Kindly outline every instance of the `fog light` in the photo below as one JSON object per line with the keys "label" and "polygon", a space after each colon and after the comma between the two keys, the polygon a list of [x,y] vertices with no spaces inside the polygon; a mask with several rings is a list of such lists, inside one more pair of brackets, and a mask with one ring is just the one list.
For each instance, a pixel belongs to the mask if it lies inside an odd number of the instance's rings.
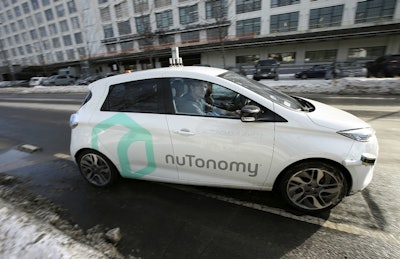
{"label": "fog light", "polygon": [[376,160],[376,156],[373,155],[368,153],[364,153],[361,157],[362,164],[365,165],[374,165]]}

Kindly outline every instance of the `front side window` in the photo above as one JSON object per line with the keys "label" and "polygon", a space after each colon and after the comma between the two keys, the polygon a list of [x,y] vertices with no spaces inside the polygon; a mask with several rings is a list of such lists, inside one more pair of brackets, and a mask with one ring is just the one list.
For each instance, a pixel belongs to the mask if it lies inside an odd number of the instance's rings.
{"label": "front side window", "polygon": [[125,112],[150,113],[159,113],[161,109],[161,101],[159,95],[159,91],[161,83],[161,80],[157,79],[149,79],[145,80],[142,80],[130,82],[127,82],[110,86],[108,95],[101,109],[102,111]]}

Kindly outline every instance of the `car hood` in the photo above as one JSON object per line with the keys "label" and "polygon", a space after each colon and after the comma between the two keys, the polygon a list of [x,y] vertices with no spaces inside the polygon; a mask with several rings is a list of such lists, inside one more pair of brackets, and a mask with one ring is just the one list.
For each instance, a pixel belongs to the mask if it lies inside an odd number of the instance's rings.
{"label": "car hood", "polygon": [[314,111],[307,113],[307,115],[312,122],[320,126],[332,129],[337,131],[342,130],[365,128],[370,127],[370,125],[364,121],[357,117],[349,113],[331,106],[312,100],[306,100],[314,105],[315,109]]}

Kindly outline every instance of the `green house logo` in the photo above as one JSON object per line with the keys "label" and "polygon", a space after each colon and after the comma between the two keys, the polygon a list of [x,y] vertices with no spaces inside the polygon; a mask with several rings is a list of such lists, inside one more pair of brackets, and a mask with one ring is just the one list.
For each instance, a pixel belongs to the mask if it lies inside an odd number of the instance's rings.
{"label": "green house logo", "polygon": [[[92,130],[92,148],[99,151],[99,136],[113,126],[120,125],[128,129],[127,133],[123,135],[118,143],[117,148],[118,157],[121,168],[121,175],[125,177],[136,178],[142,177],[155,171],[156,167],[153,148],[153,141],[151,133],[136,122],[124,113],[119,113],[97,124]],[[134,172],[132,172],[129,160],[128,151],[130,146],[136,142],[144,142],[147,161],[147,166]]]}

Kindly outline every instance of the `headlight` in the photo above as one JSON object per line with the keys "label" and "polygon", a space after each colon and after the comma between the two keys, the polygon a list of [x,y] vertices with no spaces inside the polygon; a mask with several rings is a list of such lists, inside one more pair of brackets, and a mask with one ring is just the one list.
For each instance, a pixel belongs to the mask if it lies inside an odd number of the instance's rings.
{"label": "headlight", "polygon": [[338,131],[337,133],[352,139],[358,141],[363,142],[367,142],[374,134],[374,130],[371,128],[360,128],[362,129],[357,129]]}
{"label": "headlight", "polygon": [[78,121],[78,116],[75,112],[75,114],[73,114],[70,116],[70,120],[69,124],[72,130],[74,128],[78,125],[79,122]]}

